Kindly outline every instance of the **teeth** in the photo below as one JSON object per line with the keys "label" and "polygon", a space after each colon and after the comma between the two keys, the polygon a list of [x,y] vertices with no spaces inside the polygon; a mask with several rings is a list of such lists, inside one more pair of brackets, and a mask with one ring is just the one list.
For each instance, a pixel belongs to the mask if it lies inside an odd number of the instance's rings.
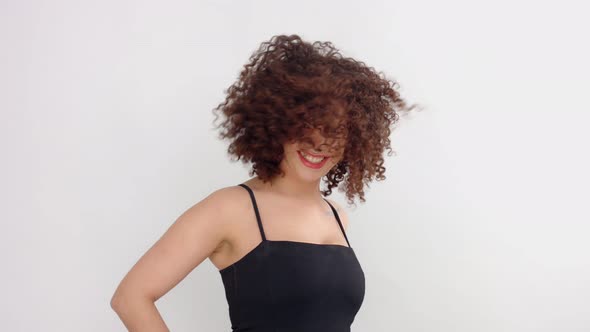
{"label": "teeth", "polygon": [[315,157],[308,155],[301,151],[300,151],[302,155],[304,158],[312,163],[318,163],[324,160],[326,158],[324,157]]}

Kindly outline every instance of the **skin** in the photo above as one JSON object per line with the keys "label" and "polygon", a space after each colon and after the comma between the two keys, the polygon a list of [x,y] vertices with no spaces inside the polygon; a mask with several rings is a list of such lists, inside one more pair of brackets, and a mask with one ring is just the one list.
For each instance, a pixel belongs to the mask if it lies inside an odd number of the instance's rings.
{"label": "skin", "polygon": [[[216,190],[184,212],[135,264],[119,284],[111,300],[111,306],[129,331],[169,331],[155,305],[156,301],[172,289],[207,258],[219,269],[225,268],[245,255],[260,243],[261,237],[256,221],[255,213],[248,192],[243,188],[235,185]],[[328,204],[324,201],[319,189],[321,178],[341,160],[342,151],[333,151],[321,143],[327,142],[315,130],[311,136],[316,146],[322,146],[322,150],[310,149],[296,142],[284,144],[284,157],[280,165],[286,175],[265,183],[257,177],[244,181],[254,192],[267,240],[285,240],[314,243],[348,245]],[[301,148],[311,153],[331,156],[322,169],[312,169],[302,163],[298,153]],[[346,231],[349,222],[347,214],[335,201],[328,199],[337,211]]]}

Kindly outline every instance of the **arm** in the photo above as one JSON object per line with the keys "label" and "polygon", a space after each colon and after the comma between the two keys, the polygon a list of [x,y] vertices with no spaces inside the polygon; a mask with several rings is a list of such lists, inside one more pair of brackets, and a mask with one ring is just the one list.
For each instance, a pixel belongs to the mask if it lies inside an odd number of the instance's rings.
{"label": "arm", "polygon": [[224,239],[226,232],[228,218],[224,214],[231,200],[227,198],[228,191],[223,188],[212,193],[201,201],[192,206],[179,217],[150,249],[140,258],[126,275],[120,283],[111,299],[111,306],[129,331],[169,331],[155,305],[156,301],[180,282],[195,268],[211,255]]}

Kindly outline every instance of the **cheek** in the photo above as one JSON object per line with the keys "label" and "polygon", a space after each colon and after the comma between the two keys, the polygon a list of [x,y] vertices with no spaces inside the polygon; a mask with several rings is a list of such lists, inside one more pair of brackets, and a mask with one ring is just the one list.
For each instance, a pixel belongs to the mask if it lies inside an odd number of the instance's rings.
{"label": "cheek", "polygon": [[295,144],[290,144],[292,145],[285,145],[284,148],[284,154],[286,158],[293,159],[298,158],[298,152],[297,154],[298,148]]}
{"label": "cheek", "polygon": [[328,168],[333,168],[337,163],[338,165],[338,159],[334,158],[331,158],[328,163],[328,165],[327,163]]}

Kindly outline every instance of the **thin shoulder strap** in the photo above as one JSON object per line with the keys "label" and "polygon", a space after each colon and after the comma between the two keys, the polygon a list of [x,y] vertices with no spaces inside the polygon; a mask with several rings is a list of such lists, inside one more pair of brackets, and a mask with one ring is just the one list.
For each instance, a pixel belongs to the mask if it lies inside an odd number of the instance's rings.
{"label": "thin shoulder strap", "polygon": [[249,193],[255,213],[257,221],[261,236],[263,241],[266,241],[266,239],[259,212],[255,197],[253,192],[251,188],[245,184],[244,185],[243,183],[238,185],[241,186],[246,189]]}
{"label": "thin shoulder strap", "polygon": [[335,217],[344,236],[349,247],[351,247],[345,231],[342,224],[338,214],[336,210],[333,206],[327,199],[323,198],[328,204],[332,210]]}

